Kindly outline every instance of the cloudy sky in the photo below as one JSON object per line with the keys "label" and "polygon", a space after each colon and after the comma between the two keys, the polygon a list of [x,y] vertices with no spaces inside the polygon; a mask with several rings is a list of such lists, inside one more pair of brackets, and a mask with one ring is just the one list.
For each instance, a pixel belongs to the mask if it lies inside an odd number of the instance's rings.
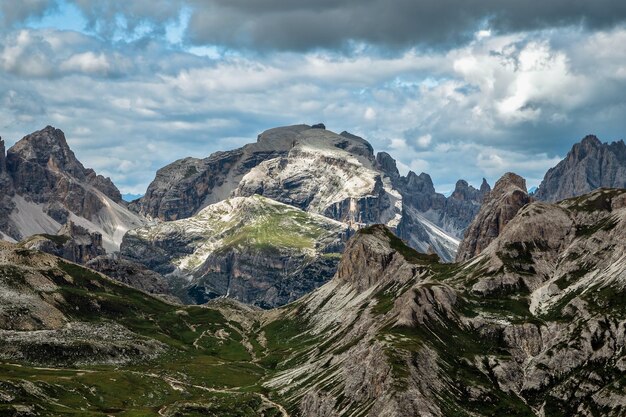
{"label": "cloudy sky", "polygon": [[368,139],[378,151],[387,151],[398,160],[402,171],[430,172],[438,191],[448,192],[459,177],[478,185],[483,176],[492,182],[509,169],[527,177],[530,186],[538,184],[546,170],[561,159],[573,144],[591,132],[604,141],[623,139],[626,131],[626,3],[622,0],[573,1],[569,0],[308,0],[0,0],[0,134],[9,145],[28,133],[50,124],[65,131],[70,145],[84,164],[113,179],[123,193],[143,193],[159,167],[184,156],[206,157],[213,151],[230,149],[252,141],[263,130],[281,125],[324,122],[331,131],[347,130]]}

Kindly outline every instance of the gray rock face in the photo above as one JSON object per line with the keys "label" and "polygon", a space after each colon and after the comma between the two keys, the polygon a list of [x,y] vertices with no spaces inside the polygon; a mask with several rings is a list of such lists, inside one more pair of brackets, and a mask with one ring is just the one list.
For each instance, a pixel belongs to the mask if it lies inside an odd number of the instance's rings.
{"label": "gray rock face", "polygon": [[[431,177],[424,173],[417,175],[411,171],[406,177],[401,177],[396,183],[403,196],[403,201],[407,207],[404,211],[416,210],[431,222],[454,237],[462,238],[465,231],[478,212],[485,197],[489,193],[490,187],[484,178],[480,190],[476,189],[463,180],[458,180],[454,191],[449,198],[435,191]],[[416,222],[414,218],[406,217],[401,223],[398,228],[401,237],[408,241],[411,239],[410,234]]]}
{"label": "gray rock face", "polygon": [[[484,179],[480,191],[476,189],[463,180],[458,181],[454,192],[447,198],[443,195],[435,191],[431,177],[423,172],[419,176],[411,172],[405,177],[401,177],[395,181],[403,197],[403,215],[397,229],[398,236],[405,240],[410,246],[422,252],[427,252],[429,248],[433,250],[446,262],[451,262],[455,259],[458,241],[453,246],[432,238],[431,236],[444,231],[455,238],[460,238],[479,211],[481,203],[490,190],[489,186]],[[429,242],[428,246],[423,242]]]}
{"label": "gray rock face", "polygon": [[466,181],[462,180],[457,181],[454,192],[446,199],[445,206],[440,216],[440,222],[444,230],[455,231],[455,236],[462,237],[465,231],[477,215],[484,200],[492,190],[484,178],[482,184],[479,190],[469,185]]}
{"label": "gray rock face", "polygon": [[178,285],[181,290],[174,294],[189,303],[204,303],[214,298],[226,296],[265,308],[269,308],[291,302],[328,281],[334,275],[344,241],[349,235],[347,225],[257,195],[249,197],[236,197],[209,206],[193,217],[134,230],[126,234],[120,251],[126,259],[138,262],[166,276],[172,287]]}
{"label": "gray rock face", "polygon": [[15,206],[11,198],[15,195],[15,192],[11,178],[7,170],[6,159],[5,145],[4,141],[0,138],[0,231],[4,236],[3,237],[18,236],[19,232],[11,222],[9,217]]}
{"label": "gray rock face", "polygon": [[446,199],[442,194],[436,193],[431,176],[425,173],[421,173],[418,177],[413,171],[410,171],[407,176],[401,179],[402,183],[401,189],[404,196],[404,200],[406,204],[422,212],[431,210],[440,211],[444,208]]}
{"label": "gray rock face", "polygon": [[[69,178],[91,185],[102,192],[114,201],[118,203],[122,201],[120,192],[112,183],[110,179],[97,175],[93,170],[84,168],[69,147],[62,131],[49,126],[44,129],[27,136],[15,144],[7,153],[7,166],[13,177],[14,186],[19,193],[28,195],[37,203],[47,203],[53,200],[65,200],[68,204],[71,211],[89,219],[99,208],[96,201],[88,196],[87,191],[73,185]],[[67,191],[65,195],[57,195],[59,190]]]}
{"label": "gray rock face", "polygon": [[600,187],[619,188],[626,188],[626,146],[622,140],[611,143],[603,143],[595,136],[586,136],[580,143],[575,144],[565,158],[547,172],[535,195],[537,199],[550,202],[554,202],[588,193]]}
{"label": "gray rock face", "polygon": [[99,256],[87,262],[85,266],[91,269],[99,272],[117,281],[122,282],[130,286],[149,293],[157,295],[168,295],[170,292],[169,281],[159,274],[153,271],[148,269],[142,265],[113,255]]}
{"label": "gray rock face", "polygon": [[391,178],[396,179],[400,177],[396,162],[388,153],[384,152],[379,152],[376,156],[376,166],[383,172]]}
{"label": "gray rock face", "polygon": [[37,250],[57,256],[79,264],[85,264],[89,261],[97,257],[106,253],[102,245],[102,236],[98,233],[91,233],[86,229],[77,225],[70,221],[59,231],[57,235],[35,235],[30,237],[24,241],[20,242],[20,246],[33,250]]}
{"label": "gray rock face", "polygon": [[175,162],[159,170],[154,181],[150,185],[145,194],[134,207],[142,214],[152,218],[170,221],[187,218],[195,214],[207,205],[221,201],[229,196],[237,187],[242,177],[261,162],[285,155],[293,145],[294,135],[311,128],[305,125],[297,125],[267,131],[259,135],[257,142],[232,151],[215,153],[205,159],[186,158]]}
{"label": "gray rock face", "polygon": [[335,273],[339,259],[337,255],[329,256],[322,255],[314,258],[290,250],[278,251],[271,249],[266,251],[251,248],[246,250],[222,252],[210,255],[195,273],[195,278],[184,294],[191,303],[202,304],[218,297],[227,296],[248,304],[267,309],[283,305],[296,300],[327,282]]}
{"label": "gray rock face", "polygon": [[467,230],[456,257],[457,262],[466,261],[479,254],[496,238],[497,238],[508,223],[524,205],[528,204],[531,200],[527,192],[525,179],[513,173],[507,173],[496,182],[493,190],[488,195],[478,214]]}
{"label": "gray rock face", "polygon": [[4,143],[0,148],[0,182],[4,184],[0,211],[8,213],[1,225],[3,234],[15,240],[20,240],[31,235],[40,233],[55,234],[62,225],[71,220],[103,235],[105,247],[109,250],[117,250],[123,233],[130,228],[141,225],[143,220],[126,209],[119,192],[110,179],[98,175],[91,169],[86,169],[77,159],[69,147],[62,131],[49,126],[44,129],[26,136],[9,149],[5,159],[4,152]]}

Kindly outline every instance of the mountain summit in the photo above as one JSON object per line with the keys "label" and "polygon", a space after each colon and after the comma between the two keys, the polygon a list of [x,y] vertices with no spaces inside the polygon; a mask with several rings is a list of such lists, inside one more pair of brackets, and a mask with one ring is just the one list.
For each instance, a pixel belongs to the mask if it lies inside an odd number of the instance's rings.
{"label": "mountain summit", "polygon": [[525,179],[516,174],[510,172],[503,175],[496,183],[493,190],[489,194],[479,212],[467,230],[456,257],[457,262],[468,260],[482,252],[494,239],[498,237],[509,221],[515,217],[519,209],[531,201],[527,191]]}
{"label": "mountain summit", "polygon": [[4,154],[4,143],[0,143],[0,180],[3,184],[0,210],[7,214],[0,222],[1,231],[7,240],[18,240],[39,233],[56,234],[64,224],[70,221],[102,235],[104,247],[110,251],[118,250],[123,236],[126,231],[144,223],[140,217],[128,210],[123,202],[119,191],[110,179],[96,174],[94,170],[85,168],[78,160],[68,145],[64,134],[61,130],[48,126],[43,129],[26,136],[19,141]]}
{"label": "mountain summit", "polygon": [[347,132],[337,133],[303,124],[270,129],[260,134],[255,142],[234,150],[215,153],[204,159],[187,158],[179,160],[159,170],[144,197],[130,205],[148,217],[167,221],[189,218],[208,206],[235,196],[249,197],[255,194],[348,224],[355,229],[375,223],[385,224],[394,230],[413,247],[425,253],[432,247],[444,261],[451,261],[455,255],[459,238],[478,210],[486,189],[476,190],[463,181],[458,184],[458,192],[449,199],[436,193],[429,175],[409,172],[407,176],[400,176],[393,157],[383,152],[375,155],[373,148],[366,140]]}
{"label": "mountain summit", "polygon": [[564,159],[548,171],[534,196],[540,200],[553,202],[585,194],[601,187],[618,188],[626,188],[626,146],[622,140],[611,143],[602,143],[595,135],[588,135],[580,142],[575,144]]}

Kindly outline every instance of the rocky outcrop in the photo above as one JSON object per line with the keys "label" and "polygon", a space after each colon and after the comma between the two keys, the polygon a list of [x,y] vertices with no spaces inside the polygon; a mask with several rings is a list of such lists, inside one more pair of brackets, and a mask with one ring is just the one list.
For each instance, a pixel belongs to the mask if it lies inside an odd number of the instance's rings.
{"label": "rocky outcrop", "polygon": [[579,143],[575,144],[565,158],[547,172],[534,197],[542,201],[554,202],[588,193],[600,187],[619,188],[626,188],[626,146],[622,140],[611,143],[602,143],[596,136],[588,135]]}
{"label": "rocky outcrop", "polygon": [[103,244],[107,250],[112,251],[119,249],[119,244],[124,233],[130,228],[138,226],[144,223],[143,219],[130,212],[122,201],[120,193],[109,179],[96,174],[92,169],[86,169],[77,159],[69,147],[62,131],[50,126],[26,136],[9,149],[4,162],[4,153],[1,161],[4,174],[0,173],[0,181],[6,184],[6,189],[11,191],[2,197],[2,210],[7,212],[2,230],[5,235],[15,240],[19,240],[35,234],[56,234],[63,224],[71,221],[103,236]]}
{"label": "rocky outcrop", "polygon": [[251,197],[236,197],[209,206],[193,217],[134,230],[125,235],[121,250],[123,256],[165,275],[172,283],[180,283],[181,291],[175,294],[186,302],[203,303],[218,297],[227,296],[243,302],[267,308],[288,303],[311,291],[330,279],[334,274],[344,242],[350,234],[347,225],[256,195]]}
{"label": "rocky outcrop", "polygon": [[433,182],[429,174],[423,173],[417,175],[411,170],[406,177],[401,178],[402,185],[399,187],[402,191],[404,204],[416,209],[421,212],[434,211],[441,212],[445,206],[446,198],[442,194],[436,193]]}
{"label": "rocky outcrop", "polygon": [[339,258],[338,254],[320,254],[316,256],[300,253],[296,250],[271,248],[252,248],[226,249],[210,254],[193,274],[194,278],[181,296],[186,298],[190,303],[202,304],[216,298],[226,296],[244,303],[267,309],[283,305],[296,300],[327,282],[335,274]]}
{"label": "rocky outcrop", "polygon": [[[484,179],[480,190],[476,189],[463,180],[459,180],[456,185],[455,190],[448,198],[441,194],[436,192],[431,178],[428,174],[422,173],[418,175],[411,171],[406,177],[401,177],[395,181],[403,197],[402,218],[397,228],[398,236],[405,240],[410,246],[422,252],[427,252],[428,248],[432,248],[445,262],[452,262],[455,258],[459,244],[458,240],[475,217],[483,200],[490,190],[489,186]],[[441,240],[432,237],[440,235],[450,235],[449,239]]]}
{"label": "rocky outcrop", "polygon": [[15,194],[12,181],[7,169],[5,145],[4,141],[0,137],[0,231],[2,240],[13,239],[11,236],[18,236],[19,232],[10,220],[10,215],[15,208],[13,197]]}
{"label": "rocky outcrop", "polygon": [[478,213],[484,200],[492,190],[484,177],[480,189],[476,189],[463,180],[457,181],[454,192],[446,200],[444,208],[440,216],[439,221],[442,228],[457,237],[462,238],[466,230]]}
{"label": "rocky outcrop", "polygon": [[525,179],[513,173],[507,173],[498,180],[481,207],[477,215],[465,233],[465,236],[459,247],[456,260],[460,262],[465,261],[481,253],[494,239],[498,237],[508,223],[524,205],[528,204],[531,200],[527,192]]}
{"label": "rocky outcrop", "polygon": [[[454,192],[447,198],[442,194],[436,192],[431,178],[428,174],[422,173],[418,175],[410,171],[406,177],[401,177],[394,181],[403,196],[404,211],[408,213],[417,213],[441,230],[455,238],[462,238],[465,231],[478,212],[485,197],[490,191],[489,185],[484,178],[480,190],[476,189],[463,180],[457,181]],[[404,217],[398,228],[401,237],[408,241],[422,239],[409,236],[417,223],[414,215],[413,217]],[[443,252],[439,254],[447,261],[449,256]],[[455,257],[456,249],[452,251],[451,258]],[[421,248],[412,244],[417,249],[421,250]],[[417,230],[416,235],[422,234]]]}
{"label": "rocky outcrop", "polygon": [[376,167],[388,176],[393,180],[398,179],[400,176],[395,159],[394,159],[386,152],[379,152],[376,156]]}
{"label": "rocky outcrop", "polygon": [[97,257],[106,253],[102,245],[102,235],[98,233],[91,233],[88,230],[69,221],[56,235],[36,235],[32,236],[20,243],[22,247],[47,253],[60,257],[79,264],[85,264],[89,261]]}
{"label": "rocky outcrop", "polygon": [[148,293],[165,296],[168,300],[175,301],[175,297],[168,295],[171,291],[168,280],[161,275],[153,271],[138,263],[127,260],[115,255],[108,255],[104,256],[99,256],[86,262],[85,266],[91,269],[99,272],[115,280]]}
{"label": "rocky outcrop", "polygon": [[[398,240],[389,229],[382,225],[375,225],[362,230],[349,242],[337,271],[336,280],[340,282],[348,283],[360,293],[384,282],[387,278],[398,274],[397,270],[392,274],[389,269],[395,257],[399,259],[401,264],[404,262],[402,256],[398,257],[397,252],[389,243],[394,239]],[[399,275],[394,279],[402,279]]]}

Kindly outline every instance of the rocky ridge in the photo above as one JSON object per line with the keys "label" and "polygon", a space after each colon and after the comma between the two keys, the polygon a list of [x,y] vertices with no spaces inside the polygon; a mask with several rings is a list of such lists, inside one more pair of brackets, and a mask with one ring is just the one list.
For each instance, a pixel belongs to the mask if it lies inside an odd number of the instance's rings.
{"label": "rocky ridge", "polygon": [[32,250],[36,250],[54,255],[79,264],[84,264],[93,259],[106,253],[102,245],[102,236],[98,233],[90,233],[88,230],[69,221],[66,225],[61,228],[56,235],[43,234],[30,236],[19,244],[20,246]]}
{"label": "rocky ridge", "polygon": [[56,234],[68,220],[102,236],[104,248],[109,251],[117,250],[125,232],[131,228],[144,224],[144,220],[127,209],[118,190],[109,179],[96,174],[93,170],[84,168],[69,147],[62,131],[49,126],[22,138],[4,154],[4,143],[0,143],[0,180],[4,184],[0,210],[8,214],[0,223],[1,231],[6,239],[16,241],[35,234]]}
{"label": "rocky ridge", "polygon": [[617,188],[626,188],[626,146],[622,140],[610,143],[602,143],[596,136],[588,135],[580,142],[574,145],[565,158],[547,172],[535,195],[537,199],[550,202],[558,201],[588,193],[600,187]]}
{"label": "rocky ridge", "polygon": [[481,253],[504,229],[510,220],[512,220],[520,209],[531,201],[526,188],[526,181],[521,177],[513,173],[506,173],[496,183],[493,190],[488,194],[480,210],[466,231],[465,236],[459,247],[456,257],[457,262],[468,260]]}

